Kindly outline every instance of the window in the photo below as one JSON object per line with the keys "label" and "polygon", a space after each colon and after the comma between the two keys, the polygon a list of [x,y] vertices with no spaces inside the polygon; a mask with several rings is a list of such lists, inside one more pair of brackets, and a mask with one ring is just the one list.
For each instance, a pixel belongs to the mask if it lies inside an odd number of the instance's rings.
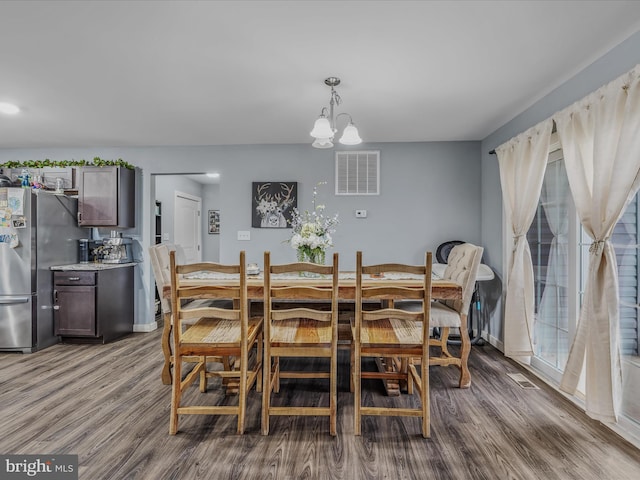
{"label": "window", "polygon": [[640,213],[640,198],[637,194],[615,227],[611,240],[616,253],[618,272],[620,309],[620,331],[622,355],[638,356],[638,334],[639,282],[640,278],[638,270],[640,254],[639,235],[640,222],[638,217]]}
{"label": "window", "polygon": [[573,273],[579,271],[578,251],[577,247],[578,227],[575,210],[571,196],[564,162],[560,151],[556,150],[550,156],[545,174],[541,196],[535,217],[527,236],[531,251],[534,270],[535,295],[534,354],[544,372],[558,381],[566,363],[579,312],[577,281],[577,276]]}

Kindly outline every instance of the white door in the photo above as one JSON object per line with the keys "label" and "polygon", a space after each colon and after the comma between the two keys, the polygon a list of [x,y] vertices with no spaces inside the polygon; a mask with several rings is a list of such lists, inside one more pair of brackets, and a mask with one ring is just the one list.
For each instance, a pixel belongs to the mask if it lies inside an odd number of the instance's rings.
{"label": "white door", "polygon": [[186,263],[191,263],[200,262],[202,258],[201,245],[201,198],[184,193],[176,191],[175,196],[174,225],[174,243],[181,246],[184,251]]}

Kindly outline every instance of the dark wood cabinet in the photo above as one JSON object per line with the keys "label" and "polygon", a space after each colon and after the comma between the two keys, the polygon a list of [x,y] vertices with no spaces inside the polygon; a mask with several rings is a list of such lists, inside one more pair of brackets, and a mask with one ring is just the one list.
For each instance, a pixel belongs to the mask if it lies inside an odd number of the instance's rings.
{"label": "dark wood cabinet", "polygon": [[118,338],[133,331],[134,302],[133,295],[134,283],[133,266],[128,266],[90,271],[54,271],[53,299],[55,334],[61,336],[64,340],[105,343]]}
{"label": "dark wood cabinet", "polygon": [[82,167],[78,169],[78,225],[84,227],[95,227],[108,226],[128,228],[135,228],[135,171],[124,167],[110,166],[102,167]]}

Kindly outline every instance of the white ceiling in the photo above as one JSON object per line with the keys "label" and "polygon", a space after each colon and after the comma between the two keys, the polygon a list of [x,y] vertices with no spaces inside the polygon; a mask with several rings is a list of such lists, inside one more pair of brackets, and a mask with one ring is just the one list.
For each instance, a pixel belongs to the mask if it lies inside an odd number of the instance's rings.
{"label": "white ceiling", "polygon": [[322,81],[329,76],[339,76],[343,82],[337,89],[344,102],[337,112],[350,112],[365,142],[481,140],[640,29],[640,1],[211,1],[88,1],[0,2],[0,101],[10,101],[21,107],[21,114],[11,117],[0,115],[0,148],[310,143],[311,125],[329,99],[329,89]]}

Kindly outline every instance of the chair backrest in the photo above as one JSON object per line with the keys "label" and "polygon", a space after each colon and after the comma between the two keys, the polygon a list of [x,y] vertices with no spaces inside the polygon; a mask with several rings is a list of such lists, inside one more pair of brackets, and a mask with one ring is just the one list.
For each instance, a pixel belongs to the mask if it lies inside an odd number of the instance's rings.
{"label": "chair backrest", "polygon": [[[305,262],[272,265],[270,259],[270,252],[266,251],[264,255],[264,304],[265,338],[269,339],[270,323],[274,321],[303,318],[314,320],[331,322],[335,330],[333,337],[337,342],[338,292],[338,253],[333,253],[332,265],[322,265]],[[310,284],[306,286],[297,281],[295,286],[272,286],[272,275],[283,274],[300,276],[300,272],[306,272],[318,275],[325,275],[330,277],[332,282],[332,288],[321,288]],[[302,307],[288,308],[279,307],[274,309],[274,303],[284,301],[306,300],[304,301],[330,301],[331,309],[327,310],[313,303],[306,304]]]}
{"label": "chair backrest", "polygon": [[[432,252],[426,252],[424,265],[411,265],[396,263],[392,263],[363,266],[362,261],[362,252],[358,250],[356,258],[356,336],[360,333],[361,322],[370,320],[393,319],[397,321],[422,322],[423,343],[428,344],[429,329],[432,275]],[[399,309],[393,307],[363,310],[363,303],[372,300],[383,300],[383,299],[420,301],[422,308],[418,311]],[[417,275],[421,277],[421,287],[396,286],[384,283],[384,275],[389,273]],[[375,282],[377,283],[364,286],[364,279],[371,276],[376,277],[383,277]],[[359,337],[356,341],[360,342]]]}
{"label": "chair backrest", "polygon": [[163,296],[163,289],[170,286],[171,282],[170,263],[169,255],[170,251],[176,251],[177,258],[176,263],[184,263],[184,254],[182,249],[179,245],[175,245],[170,243],[161,243],[149,247],[149,255],[159,297],[161,302],[162,313],[171,313],[171,303],[169,298]]}
{"label": "chair backrest", "polygon": [[469,243],[463,243],[452,248],[449,254],[446,268],[443,274],[443,278],[454,281],[462,286],[462,299],[441,301],[451,308],[460,313],[467,313],[469,309],[483,252],[483,248]]}
{"label": "chair backrest", "polygon": [[[182,330],[182,322],[195,320],[203,317],[230,320],[241,321],[241,332],[246,340],[248,324],[247,294],[245,252],[241,251],[239,257],[239,264],[229,265],[207,262],[179,265],[176,260],[177,252],[173,250],[169,252],[171,279],[171,306],[177,328],[174,328],[174,341],[178,340]],[[230,285],[226,282],[222,286],[209,279],[200,284],[184,276],[196,272],[201,272],[205,274],[233,274],[238,275],[238,282]],[[236,300],[237,308],[226,308],[219,306],[226,304],[215,302],[192,302],[196,300]]]}

